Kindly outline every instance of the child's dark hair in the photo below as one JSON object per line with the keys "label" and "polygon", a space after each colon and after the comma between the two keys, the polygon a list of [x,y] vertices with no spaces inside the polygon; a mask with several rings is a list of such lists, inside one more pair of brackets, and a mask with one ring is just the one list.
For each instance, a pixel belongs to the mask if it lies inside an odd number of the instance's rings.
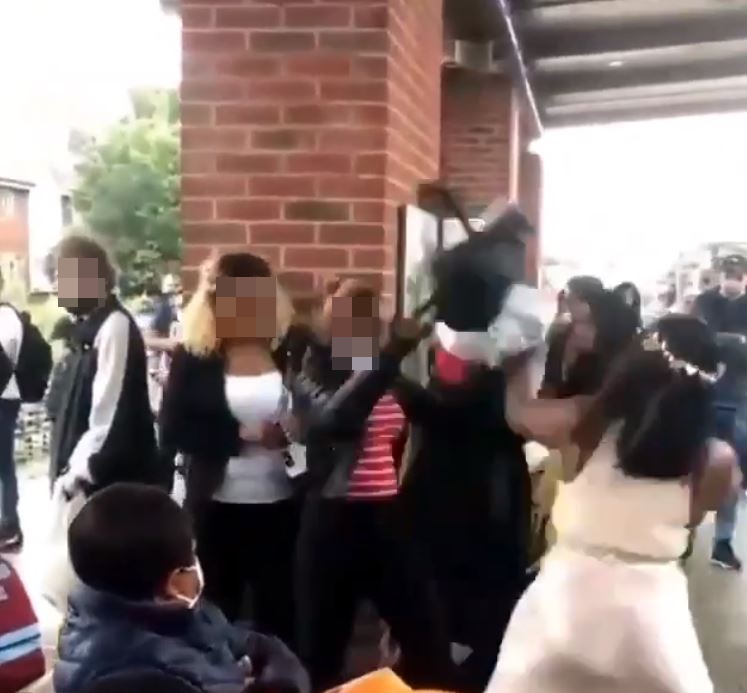
{"label": "child's dark hair", "polygon": [[171,572],[194,563],[194,539],[190,522],[185,512],[161,489],[140,484],[119,483],[111,486],[93,495],[86,503],[69,527],[69,548],[72,565],[77,575],[83,583],[96,590],[135,600],[153,599],[164,586]]}
{"label": "child's dark hair", "polygon": [[703,322],[691,316],[674,315],[663,318],[648,334],[641,337],[614,370],[602,393],[602,410],[604,418],[611,423],[619,421],[622,425],[617,443],[618,465],[628,476],[669,480],[683,478],[695,471],[702,462],[711,428],[713,378],[719,369],[719,354],[715,336]]}

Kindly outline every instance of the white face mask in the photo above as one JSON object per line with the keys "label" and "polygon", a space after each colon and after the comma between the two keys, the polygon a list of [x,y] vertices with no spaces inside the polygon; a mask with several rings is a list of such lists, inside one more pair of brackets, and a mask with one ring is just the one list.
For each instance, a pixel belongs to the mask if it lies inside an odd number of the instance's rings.
{"label": "white face mask", "polygon": [[371,356],[353,356],[351,360],[351,370],[354,372],[365,372],[374,370],[375,364],[375,359]]}
{"label": "white face mask", "polygon": [[744,285],[743,281],[738,279],[729,278],[722,281],[722,293],[729,298],[734,298],[740,296],[744,290]]}
{"label": "white face mask", "polygon": [[194,565],[188,568],[180,569],[184,572],[195,572],[198,583],[198,588],[194,597],[188,597],[183,595],[175,594],[174,597],[178,600],[186,604],[189,609],[193,609],[198,602],[202,594],[204,587],[204,575],[199,561],[196,561]]}

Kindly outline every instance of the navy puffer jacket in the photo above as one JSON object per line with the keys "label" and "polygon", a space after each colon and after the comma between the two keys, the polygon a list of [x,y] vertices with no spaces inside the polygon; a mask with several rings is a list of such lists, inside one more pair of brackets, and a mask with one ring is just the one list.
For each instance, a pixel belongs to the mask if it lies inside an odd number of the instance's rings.
{"label": "navy puffer jacket", "polygon": [[154,670],[182,679],[206,693],[241,693],[247,689],[247,679],[254,679],[258,688],[270,687],[289,693],[308,693],[310,686],[308,676],[296,656],[279,640],[230,624],[217,608],[202,600],[194,610],[173,603],[130,602],[81,586],[71,596],[68,614],[60,635],[59,659],[53,676],[56,693],[79,693],[99,679],[129,671]]}

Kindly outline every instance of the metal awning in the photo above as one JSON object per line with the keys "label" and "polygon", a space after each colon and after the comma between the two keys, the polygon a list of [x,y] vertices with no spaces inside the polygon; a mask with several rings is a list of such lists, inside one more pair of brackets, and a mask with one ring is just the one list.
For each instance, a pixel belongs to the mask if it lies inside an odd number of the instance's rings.
{"label": "metal awning", "polygon": [[[544,126],[564,126],[693,114],[747,110],[747,0],[446,0],[446,19],[451,31],[459,38],[481,41],[492,31],[496,44],[496,57],[507,58],[515,77],[536,102],[539,118]],[[518,47],[509,39],[512,29],[518,38]],[[526,80],[517,66],[526,65]],[[478,22],[470,18],[478,12]]]}

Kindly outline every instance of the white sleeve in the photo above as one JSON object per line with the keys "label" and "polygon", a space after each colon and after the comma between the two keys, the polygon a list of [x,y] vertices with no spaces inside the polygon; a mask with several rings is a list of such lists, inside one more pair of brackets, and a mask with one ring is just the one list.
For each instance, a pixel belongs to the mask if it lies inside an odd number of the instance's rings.
{"label": "white sleeve", "polygon": [[100,451],[104,445],[111,429],[120,399],[127,365],[130,331],[130,323],[126,315],[116,310],[107,318],[101,327],[94,343],[97,353],[97,366],[92,388],[92,401],[88,428],[77,444],[70,458],[70,473],[77,477],[91,480],[89,465],[90,457]]}
{"label": "white sleeve", "polygon": [[14,367],[16,366],[18,361],[23,334],[23,326],[21,321],[15,311],[11,308],[7,306],[0,306],[0,345]]}

